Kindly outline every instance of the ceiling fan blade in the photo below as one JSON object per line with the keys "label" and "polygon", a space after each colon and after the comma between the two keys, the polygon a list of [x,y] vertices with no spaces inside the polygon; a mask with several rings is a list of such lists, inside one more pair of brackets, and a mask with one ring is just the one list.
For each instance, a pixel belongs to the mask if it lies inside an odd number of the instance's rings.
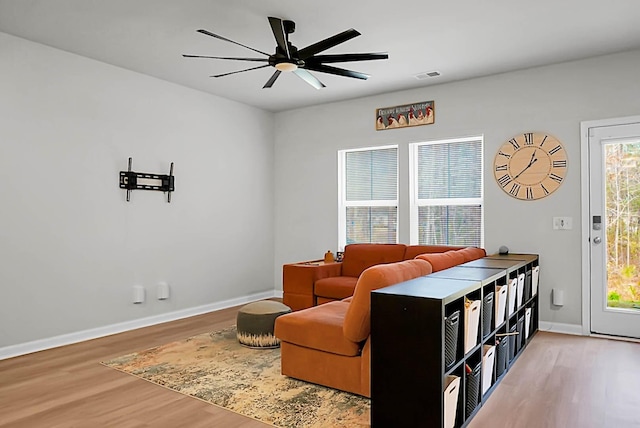
{"label": "ceiling fan blade", "polygon": [[281,71],[280,70],[276,70],[269,80],[267,81],[263,87],[263,89],[266,88],[271,88],[274,83],[281,73]]}
{"label": "ceiling fan blade", "polygon": [[305,60],[315,54],[321,52],[351,39],[360,35],[360,33],[354,29],[350,29],[343,32],[330,37],[321,41],[308,46],[298,51],[298,55],[300,59]]}
{"label": "ceiling fan blade", "polygon": [[364,61],[375,60],[388,59],[388,53],[384,52],[378,53],[367,53],[347,54],[325,55],[319,55],[311,57],[306,60],[306,63],[312,63],[317,64],[326,63],[347,62]]}
{"label": "ceiling fan blade", "polygon": [[227,73],[209,76],[212,77],[216,77],[216,78],[234,74],[240,73],[244,72],[258,69],[262,68],[269,67],[268,63],[267,65],[263,65],[255,67]]}
{"label": "ceiling fan blade", "polygon": [[283,21],[281,19],[273,17],[268,17],[274,36],[278,46],[285,54],[288,59],[292,58],[291,57],[288,45],[288,40],[287,36],[285,32]]}
{"label": "ceiling fan blade", "polygon": [[293,71],[296,75],[316,89],[320,89],[326,87],[323,83],[310,73],[306,70],[301,68],[299,68]]}
{"label": "ceiling fan blade", "polygon": [[363,73],[330,66],[325,65],[321,64],[309,64],[305,64],[305,69],[347,77],[357,78],[358,79],[367,80],[370,76],[370,75]]}
{"label": "ceiling fan blade", "polygon": [[198,32],[215,38],[225,41],[238,45],[264,55],[269,56],[271,56],[269,54],[242,44],[226,38],[222,36],[215,34],[203,29],[200,29],[196,31]]}
{"label": "ceiling fan blade", "polygon": [[252,58],[230,57],[220,57],[214,56],[194,55],[184,54],[181,56],[188,58],[201,58],[216,59],[229,60],[248,61],[263,62],[267,62],[270,60],[267,58]]}

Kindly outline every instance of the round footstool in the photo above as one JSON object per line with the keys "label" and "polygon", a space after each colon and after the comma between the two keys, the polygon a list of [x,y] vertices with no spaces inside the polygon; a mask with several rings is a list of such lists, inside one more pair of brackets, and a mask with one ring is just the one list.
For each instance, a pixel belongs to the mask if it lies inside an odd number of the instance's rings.
{"label": "round footstool", "polygon": [[277,301],[265,300],[247,304],[240,309],[237,315],[237,338],[240,344],[253,348],[278,348],[281,342],[274,335],[274,324],[277,317],[284,314],[291,312],[291,308]]}

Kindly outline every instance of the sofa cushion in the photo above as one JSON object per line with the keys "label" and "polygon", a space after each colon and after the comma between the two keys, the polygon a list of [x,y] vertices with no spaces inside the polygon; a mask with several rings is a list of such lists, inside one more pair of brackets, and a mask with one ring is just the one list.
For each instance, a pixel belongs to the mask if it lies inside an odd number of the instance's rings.
{"label": "sofa cushion", "polygon": [[424,260],[430,263],[432,267],[433,272],[441,271],[442,270],[461,264],[465,262],[464,256],[459,253],[459,249],[455,251],[448,251],[443,253],[423,254],[417,256],[416,259]]}
{"label": "sofa cushion", "polygon": [[441,253],[452,250],[456,250],[464,248],[460,246],[436,245],[408,245],[405,251],[404,260],[408,260],[413,259],[418,255],[426,253]]}
{"label": "sofa cushion", "polygon": [[342,265],[342,276],[359,277],[364,270],[372,266],[380,264],[402,261],[405,253],[406,245],[402,244],[349,244],[345,248]]}
{"label": "sofa cushion", "polygon": [[484,249],[475,247],[469,247],[456,251],[461,254],[462,254],[464,258],[464,262],[467,262],[482,258],[486,256],[486,252]]}
{"label": "sofa cushion", "polygon": [[351,341],[357,342],[365,340],[370,335],[370,295],[372,290],[392,285],[422,276],[427,275],[432,272],[431,267],[428,263],[422,260],[416,259],[389,264],[377,265],[369,268],[364,271],[358,280],[353,297],[346,313],[344,321],[344,336]]}
{"label": "sofa cushion", "polygon": [[334,277],[326,278],[316,281],[314,285],[314,295],[321,297],[330,298],[336,300],[340,300],[353,295],[353,294],[358,278],[347,276]]}
{"label": "sofa cushion", "polygon": [[276,318],[274,335],[282,341],[317,350],[347,356],[357,356],[360,352],[360,344],[346,339],[343,333],[343,325],[349,302],[336,301],[284,315]]}

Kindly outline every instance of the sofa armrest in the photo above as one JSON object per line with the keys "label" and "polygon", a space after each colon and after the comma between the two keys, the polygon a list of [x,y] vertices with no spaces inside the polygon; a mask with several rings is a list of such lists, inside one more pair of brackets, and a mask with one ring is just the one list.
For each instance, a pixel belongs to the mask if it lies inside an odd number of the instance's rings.
{"label": "sofa armrest", "polygon": [[309,307],[315,306],[314,285],[317,280],[341,275],[342,262],[327,263],[326,265],[323,261],[310,261],[291,264],[285,264],[283,267],[283,302],[295,311]]}

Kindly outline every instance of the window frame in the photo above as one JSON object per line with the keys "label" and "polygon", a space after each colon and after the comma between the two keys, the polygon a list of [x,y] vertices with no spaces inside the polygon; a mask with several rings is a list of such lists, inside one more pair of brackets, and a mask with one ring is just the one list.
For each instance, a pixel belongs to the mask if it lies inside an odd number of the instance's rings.
{"label": "window frame", "polygon": [[[410,245],[419,245],[419,207],[426,206],[457,206],[480,205],[480,222],[481,226],[479,247],[484,247],[484,176],[484,135],[482,135],[417,142],[409,144],[409,188],[410,204],[409,208],[410,212]],[[461,143],[466,142],[479,142],[481,146],[480,151],[480,197],[476,198],[453,198],[419,199],[419,187],[418,183],[419,177],[418,153],[419,147],[426,145]],[[457,245],[455,244],[441,244],[444,245]]]}
{"label": "window frame", "polygon": [[[378,146],[350,149],[338,150],[338,245],[339,251],[344,251],[346,244],[346,212],[348,207],[396,207],[397,211],[397,218],[395,242],[397,243],[399,238],[400,209],[399,198],[399,185],[400,179],[399,160],[400,150],[397,144]],[[396,159],[396,200],[381,200],[349,201],[346,200],[346,153],[380,150],[385,150],[388,149],[396,149],[397,156]]]}

